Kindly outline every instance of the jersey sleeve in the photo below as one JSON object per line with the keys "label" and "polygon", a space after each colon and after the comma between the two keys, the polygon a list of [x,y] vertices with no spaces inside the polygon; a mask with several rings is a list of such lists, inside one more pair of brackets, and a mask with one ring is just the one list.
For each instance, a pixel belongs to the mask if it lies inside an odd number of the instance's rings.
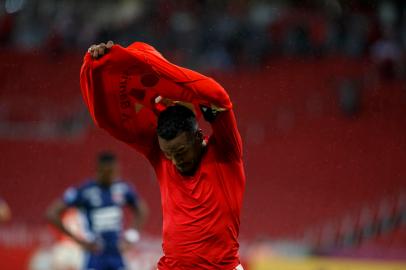
{"label": "jersey sleeve", "polygon": [[220,112],[208,109],[204,113],[205,108],[203,107],[202,109],[205,119],[211,123],[212,130],[213,132],[210,139],[214,143],[219,157],[223,157],[224,160],[240,160],[242,157],[242,140],[238,129],[236,120],[235,115],[233,110],[222,111]]}
{"label": "jersey sleeve", "polygon": [[75,187],[70,187],[64,192],[63,196],[63,200],[66,205],[70,207],[79,207],[83,206],[83,200],[81,194],[80,189],[74,188]]}
{"label": "jersey sleeve", "polygon": [[127,48],[133,52],[141,53],[143,55],[145,63],[151,66],[158,76],[173,83],[170,87],[164,87],[158,91],[165,97],[177,101],[190,102],[196,105],[205,105],[209,107],[214,107],[226,109],[231,109],[232,105],[229,97],[226,91],[214,80],[195,71],[172,64],[150,45],[140,42],[135,42]]}
{"label": "jersey sleeve", "polygon": [[214,111],[223,112],[217,116],[218,120],[211,121],[213,128],[213,135],[221,148],[236,152],[230,155],[240,152],[241,145],[232,110],[232,104],[228,95],[224,88],[214,80],[199,73],[173,64],[168,61],[150,45],[138,41],[125,48],[115,44],[106,55],[99,59],[93,59],[88,52],[85,56],[81,71],[81,87],[84,100],[96,125],[104,129],[116,138],[130,145],[147,157],[153,163],[160,154],[156,132],[156,116],[162,109],[157,101],[159,97],[175,102],[186,102],[194,105],[196,114],[200,116],[199,106],[203,106]]}
{"label": "jersey sleeve", "polygon": [[129,87],[128,82],[131,78],[129,71],[133,66],[129,63],[128,59],[121,59],[122,55],[116,56],[112,51],[112,55],[106,55],[105,59],[96,60],[92,59],[89,53],[85,55],[80,75],[80,79],[82,94],[86,105],[95,124],[106,131],[115,138],[128,144],[145,156],[150,160],[153,159],[153,151],[157,146],[156,131],[156,117],[153,111],[144,106],[142,103],[137,103],[131,94],[131,90],[136,93],[137,89]]}

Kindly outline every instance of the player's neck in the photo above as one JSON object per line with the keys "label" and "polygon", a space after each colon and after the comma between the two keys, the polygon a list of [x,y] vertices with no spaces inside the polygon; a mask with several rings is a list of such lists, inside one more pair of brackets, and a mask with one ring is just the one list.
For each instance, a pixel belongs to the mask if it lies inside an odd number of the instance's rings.
{"label": "player's neck", "polygon": [[97,185],[103,188],[109,188],[113,183],[113,181],[105,181],[98,179],[96,181]]}

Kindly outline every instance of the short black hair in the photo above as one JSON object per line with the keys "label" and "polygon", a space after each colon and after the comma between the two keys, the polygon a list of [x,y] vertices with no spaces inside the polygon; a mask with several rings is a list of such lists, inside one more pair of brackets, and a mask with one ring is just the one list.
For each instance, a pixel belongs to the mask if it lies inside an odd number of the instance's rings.
{"label": "short black hair", "polygon": [[115,163],[116,161],[116,157],[113,153],[106,151],[105,151],[98,154],[98,159],[97,157],[98,164],[108,164]]}
{"label": "short black hair", "polygon": [[170,140],[174,138],[182,132],[193,132],[197,130],[197,122],[193,111],[186,107],[182,105],[174,105],[170,106],[160,113],[158,118],[157,131],[158,136],[166,140]]}

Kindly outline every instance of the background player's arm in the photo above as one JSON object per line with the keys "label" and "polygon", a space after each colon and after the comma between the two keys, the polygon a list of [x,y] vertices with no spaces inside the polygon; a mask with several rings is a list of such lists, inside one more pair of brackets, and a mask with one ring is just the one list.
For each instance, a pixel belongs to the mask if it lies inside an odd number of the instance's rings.
{"label": "background player's arm", "polygon": [[139,232],[143,227],[146,221],[148,214],[148,208],[146,202],[135,193],[133,189],[129,185],[126,194],[126,201],[127,205],[131,211],[132,217],[132,222],[130,228],[125,231],[122,239],[120,243],[120,248],[124,251],[131,247],[131,245],[135,243],[139,240],[140,236]]}
{"label": "background player's arm", "polygon": [[127,205],[130,209],[132,213],[133,220],[132,221],[132,227],[137,230],[141,230],[146,221],[146,220],[148,216],[148,207],[146,203],[131,186],[132,185],[127,185],[127,190],[125,196]]}
{"label": "background player's arm", "polygon": [[137,203],[138,204],[132,205],[134,204],[130,204],[129,207],[131,210],[133,216],[133,220],[132,225],[134,229],[141,230],[143,227],[148,217],[148,209],[147,205],[144,200],[140,199],[139,199]]}
{"label": "background player's arm", "polygon": [[69,231],[65,226],[62,221],[62,216],[64,213],[68,208],[68,206],[61,200],[56,200],[49,206],[46,212],[46,217],[49,222],[57,228],[61,232],[75,240],[76,236]]}
{"label": "background player's arm", "polygon": [[46,217],[49,222],[62,233],[68,236],[85,249],[88,250],[93,251],[97,251],[98,247],[96,243],[87,241],[77,236],[67,229],[62,220],[62,216],[64,213],[69,207],[64,201],[59,199],[59,200],[54,201],[48,208],[46,212]]}
{"label": "background player's arm", "polygon": [[128,205],[131,211],[132,215],[132,222],[131,227],[126,230],[120,243],[120,248],[124,251],[131,247],[134,243],[138,242],[140,238],[140,233],[139,233],[143,227],[146,221],[148,214],[148,209],[146,204],[143,200],[139,200],[136,204],[130,204]]}

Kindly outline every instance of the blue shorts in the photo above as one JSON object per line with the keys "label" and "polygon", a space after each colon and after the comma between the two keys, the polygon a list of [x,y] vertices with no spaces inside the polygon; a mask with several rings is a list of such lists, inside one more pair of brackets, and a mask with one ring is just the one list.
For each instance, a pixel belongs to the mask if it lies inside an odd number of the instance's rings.
{"label": "blue shorts", "polygon": [[125,270],[125,265],[122,256],[119,254],[115,255],[107,254],[88,254],[87,259],[85,262],[85,270]]}

